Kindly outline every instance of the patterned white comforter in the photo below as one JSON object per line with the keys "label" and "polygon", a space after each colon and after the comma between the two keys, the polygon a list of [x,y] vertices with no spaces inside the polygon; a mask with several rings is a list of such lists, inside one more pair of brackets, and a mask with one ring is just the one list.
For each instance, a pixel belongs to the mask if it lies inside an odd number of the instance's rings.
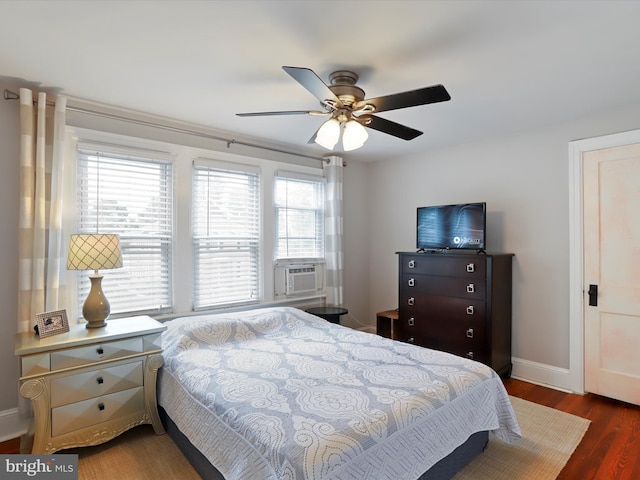
{"label": "patterned white comforter", "polygon": [[493,370],[479,363],[456,356],[394,341],[333,324],[295,308],[273,308],[237,313],[187,317],[169,321],[163,336],[165,365],[159,373],[159,402],[186,436],[228,480],[283,479],[293,480],[310,479],[415,479],[477,431],[490,430],[501,440],[512,443],[520,439],[520,430],[501,380]]}

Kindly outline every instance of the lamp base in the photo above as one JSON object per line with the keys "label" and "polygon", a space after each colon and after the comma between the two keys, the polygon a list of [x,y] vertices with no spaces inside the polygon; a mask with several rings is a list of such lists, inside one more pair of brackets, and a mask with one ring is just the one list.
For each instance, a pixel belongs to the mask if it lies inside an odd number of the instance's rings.
{"label": "lamp base", "polygon": [[86,329],[106,327],[106,320],[110,313],[110,305],[103,292],[101,286],[101,282],[103,275],[90,275],[91,287],[90,291],[85,301],[83,307],[83,317],[87,320]]}
{"label": "lamp base", "polygon": [[87,329],[100,328],[105,327],[107,323],[107,322],[103,320],[104,321],[98,322],[87,321],[86,326]]}

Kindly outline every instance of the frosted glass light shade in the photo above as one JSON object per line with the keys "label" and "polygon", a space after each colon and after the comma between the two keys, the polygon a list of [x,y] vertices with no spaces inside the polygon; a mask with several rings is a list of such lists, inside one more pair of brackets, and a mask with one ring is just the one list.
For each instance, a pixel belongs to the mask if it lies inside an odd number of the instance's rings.
{"label": "frosted glass light shade", "polygon": [[332,150],[338,142],[340,135],[340,124],[338,120],[334,118],[331,118],[324,123],[320,128],[317,133],[315,140],[316,143],[327,149]]}
{"label": "frosted glass light shade", "polygon": [[343,134],[343,147],[345,151],[354,150],[363,146],[368,137],[368,134],[365,127],[355,120],[350,120],[345,125],[345,130]]}

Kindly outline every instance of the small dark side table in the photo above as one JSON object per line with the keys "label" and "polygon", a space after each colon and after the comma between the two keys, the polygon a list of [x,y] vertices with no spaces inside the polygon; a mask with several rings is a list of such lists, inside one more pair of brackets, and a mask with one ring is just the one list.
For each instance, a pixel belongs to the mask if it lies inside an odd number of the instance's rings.
{"label": "small dark side table", "polygon": [[348,309],[341,307],[327,306],[322,307],[315,307],[306,309],[306,312],[315,315],[324,319],[332,323],[340,324],[340,316],[348,313]]}

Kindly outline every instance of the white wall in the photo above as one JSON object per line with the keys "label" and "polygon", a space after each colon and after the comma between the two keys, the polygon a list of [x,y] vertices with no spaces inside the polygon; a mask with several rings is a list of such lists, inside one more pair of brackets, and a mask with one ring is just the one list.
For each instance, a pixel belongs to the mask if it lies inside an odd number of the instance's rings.
{"label": "white wall", "polygon": [[375,324],[375,316],[371,316],[369,289],[370,260],[369,253],[369,221],[367,197],[369,164],[348,161],[344,170],[343,181],[343,213],[344,223],[343,227],[344,273],[344,306],[349,310],[349,314],[341,320],[341,324],[355,328],[366,328],[367,324],[371,329]]}
{"label": "white wall", "polygon": [[397,260],[394,251],[415,251],[415,223],[416,207],[424,205],[487,201],[487,251],[514,253],[513,282],[513,337],[514,375],[527,375],[530,380],[570,389],[569,374],[569,200],[568,143],[573,140],[640,128],[640,105],[628,109],[507,137],[428,152],[416,157],[390,160],[373,164],[370,172],[368,210],[370,229],[369,259],[370,267],[370,317],[379,311],[397,307]]}
{"label": "white wall", "polygon": [[[0,257],[0,353],[0,386],[0,441],[4,440],[5,430],[12,428],[15,419],[7,413],[18,406],[18,381],[19,371],[17,359],[14,355],[13,343],[16,329],[18,288],[17,284],[18,268],[18,236],[19,166],[17,161],[19,154],[19,141],[18,137],[19,123],[18,119],[19,105],[17,101],[6,102],[3,99],[0,103],[0,223],[0,243],[2,250]],[[5,85],[0,85],[0,90],[4,90]]]}

